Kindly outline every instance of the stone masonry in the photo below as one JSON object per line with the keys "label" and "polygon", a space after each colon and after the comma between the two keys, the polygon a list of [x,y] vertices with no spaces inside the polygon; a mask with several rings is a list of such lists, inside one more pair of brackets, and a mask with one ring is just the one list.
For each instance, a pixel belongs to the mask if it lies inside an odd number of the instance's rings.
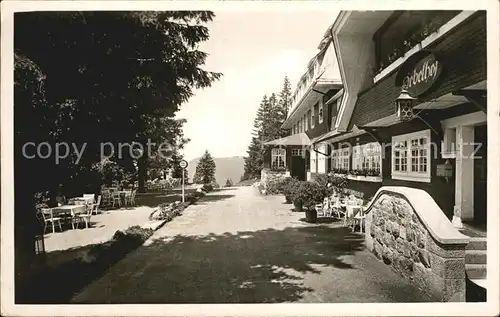
{"label": "stone masonry", "polygon": [[366,215],[366,244],[369,250],[375,254],[378,258],[391,267],[402,276],[415,282],[420,288],[444,301],[465,302],[465,249],[466,243],[439,243],[432,235],[428,227],[405,197],[397,193],[384,192],[373,201]]}

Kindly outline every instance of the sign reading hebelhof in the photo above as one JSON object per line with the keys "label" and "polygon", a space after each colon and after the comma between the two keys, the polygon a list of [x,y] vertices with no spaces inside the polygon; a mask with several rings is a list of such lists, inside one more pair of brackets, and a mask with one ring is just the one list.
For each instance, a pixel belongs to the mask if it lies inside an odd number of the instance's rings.
{"label": "sign reading hebelhof", "polygon": [[433,53],[428,53],[415,63],[414,60],[410,60],[406,61],[412,64],[401,67],[400,73],[397,77],[399,77],[401,87],[407,90],[412,97],[416,97],[424,93],[431,88],[438,78],[442,70],[442,64]]}

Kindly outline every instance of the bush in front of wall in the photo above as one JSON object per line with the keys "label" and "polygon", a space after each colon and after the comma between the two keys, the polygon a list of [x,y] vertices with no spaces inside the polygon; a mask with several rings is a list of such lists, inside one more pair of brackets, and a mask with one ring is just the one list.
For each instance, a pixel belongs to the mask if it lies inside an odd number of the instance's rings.
{"label": "bush in front of wall", "polygon": [[322,202],[325,197],[324,194],[325,192],[323,187],[319,184],[315,182],[301,181],[296,185],[294,191],[292,195],[292,200],[295,206],[301,207],[298,209],[310,209],[314,210],[315,205]]}
{"label": "bush in front of wall", "polygon": [[296,187],[292,198],[294,205],[298,210],[298,211],[303,210],[305,211],[307,220],[309,222],[316,222],[317,218],[317,213],[315,209],[315,205],[322,202],[325,197],[325,189],[323,186],[316,182],[301,181],[299,185]]}
{"label": "bush in front of wall", "polygon": [[202,186],[202,190],[206,192],[209,192],[214,190],[214,185],[210,184],[205,184]]}
{"label": "bush in front of wall", "polygon": [[266,187],[267,194],[272,195],[283,194],[284,187],[290,178],[291,177],[276,177],[268,180]]}
{"label": "bush in front of wall", "polygon": [[282,184],[282,192],[285,197],[286,203],[292,203],[293,201],[293,197],[300,184],[300,182],[297,178],[293,177],[292,177],[285,179],[285,180]]}

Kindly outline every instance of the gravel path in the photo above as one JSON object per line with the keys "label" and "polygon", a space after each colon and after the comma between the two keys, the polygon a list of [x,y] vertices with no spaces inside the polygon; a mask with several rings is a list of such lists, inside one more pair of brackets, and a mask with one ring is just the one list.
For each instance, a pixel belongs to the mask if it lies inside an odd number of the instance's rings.
{"label": "gravel path", "polygon": [[156,232],[144,245],[131,253],[113,267],[102,277],[91,284],[73,299],[73,303],[246,303],[291,302],[407,302],[431,301],[427,296],[408,281],[404,280],[364,248],[362,236],[351,233],[337,222],[327,222],[313,225],[303,222],[303,213],[291,212],[291,205],[283,204],[282,196],[260,196],[254,187],[242,187],[214,191]]}

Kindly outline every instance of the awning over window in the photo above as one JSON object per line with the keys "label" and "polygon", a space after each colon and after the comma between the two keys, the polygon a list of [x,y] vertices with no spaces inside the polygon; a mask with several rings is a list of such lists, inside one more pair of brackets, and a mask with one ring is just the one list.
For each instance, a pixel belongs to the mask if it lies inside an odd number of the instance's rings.
{"label": "awning over window", "polygon": [[265,143],[265,145],[280,145],[287,146],[292,145],[303,146],[307,146],[311,145],[311,141],[307,134],[302,132],[302,133],[295,134],[293,135],[278,139],[270,141]]}
{"label": "awning over window", "polygon": [[393,114],[388,116],[387,116],[364,125],[362,128],[373,128],[388,127],[402,122],[400,118],[398,118],[397,114]]}
{"label": "awning over window", "polygon": [[323,141],[330,143],[333,143],[341,141],[367,133],[365,132],[367,131],[358,128],[355,124],[350,132],[348,132],[340,134],[336,131],[332,131],[313,140],[314,142],[315,143]]}

